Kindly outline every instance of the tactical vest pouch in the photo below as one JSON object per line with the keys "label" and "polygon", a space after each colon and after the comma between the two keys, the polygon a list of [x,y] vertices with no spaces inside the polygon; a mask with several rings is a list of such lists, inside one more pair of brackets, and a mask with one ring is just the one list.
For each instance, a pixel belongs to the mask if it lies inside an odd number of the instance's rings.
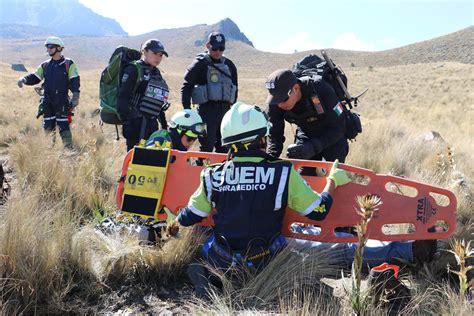
{"label": "tactical vest pouch", "polygon": [[362,128],[361,121],[359,115],[359,114],[347,110],[343,112],[343,113],[345,121],[346,129],[345,137],[350,140],[355,139],[358,134],[362,132]]}
{"label": "tactical vest pouch", "polygon": [[224,85],[223,86],[223,95],[222,100],[225,101],[232,103],[234,103],[236,98],[235,98],[237,90],[237,88],[235,85],[231,84],[226,84]]}
{"label": "tactical vest pouch", "polygon": [[233,102],[235,98],[235,92],[233,93],[234,86],[232,82],[229,68],[226,64],[222,63],[216,63],[208,66],[207,80],[207,94],[208,100],[215,101]]}
{"label": "tactical vest pouch", "polygon": [[208,71],[207,86],[207,91],[208,99],[214,101],[222,101],[223,99],[223,90],[221,78],[221,73],[216,69],[210,66],[209,67]]}
{"label": "tactical vest pouch", "polygon": [[169,106],[168,100],[169,94],[169,89],[167,85],[164,81],[160,80],[151,79],[146,87],[144,96],[141,98],[138,109],[142,113],[149,116],[158,116],[161,111],[165,111]]}
{"label": "tactical vest pouch", "polygon": [[207,90],[207,86],[205,85],[195,85],[193,89],[191,97],[193,105],[194,104],[202,104],[208,102]]}

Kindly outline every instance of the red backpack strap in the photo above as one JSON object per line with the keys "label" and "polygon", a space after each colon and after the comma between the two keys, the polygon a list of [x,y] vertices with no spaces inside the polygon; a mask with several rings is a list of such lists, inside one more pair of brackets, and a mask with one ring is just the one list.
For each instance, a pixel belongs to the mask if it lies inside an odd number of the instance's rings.
{"label": "red backpack strap", "polygon": [[71,60],[69,58],[65,58],[65,67],[68,78],[69,81],[69,71]]}

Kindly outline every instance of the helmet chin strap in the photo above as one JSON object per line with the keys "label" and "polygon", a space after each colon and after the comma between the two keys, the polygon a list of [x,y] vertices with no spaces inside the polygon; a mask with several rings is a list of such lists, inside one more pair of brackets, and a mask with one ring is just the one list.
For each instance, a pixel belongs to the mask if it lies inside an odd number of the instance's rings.
{"label": "helmet chin strap", "polygon": [[54,53],[51,53],[47,54],[51,57],[53,57],[56,53],[60,53],[62,52],[62,48],[61,51],[57,46],[54,50]]}

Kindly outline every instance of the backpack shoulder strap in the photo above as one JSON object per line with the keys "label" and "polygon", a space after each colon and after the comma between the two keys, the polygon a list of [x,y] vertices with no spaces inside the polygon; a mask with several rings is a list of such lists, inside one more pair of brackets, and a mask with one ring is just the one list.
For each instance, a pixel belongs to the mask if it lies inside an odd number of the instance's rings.
{"label": "backpack shoulder strap", "polygon": [[65,64],[66,72],[69,76],[69,72],[70,64],[72,63],[71,59],[67,58],[65,58]]}
{"label": "backpack shoulder strap", "polygon": [[138,60],[135,60],[130,63],[136,67],[137,71],[137,78],[134,89],[134,93],[137,89],[139,84],[140,84],[141,78],[143,74],[143,70],[142,67],[138,62]]}

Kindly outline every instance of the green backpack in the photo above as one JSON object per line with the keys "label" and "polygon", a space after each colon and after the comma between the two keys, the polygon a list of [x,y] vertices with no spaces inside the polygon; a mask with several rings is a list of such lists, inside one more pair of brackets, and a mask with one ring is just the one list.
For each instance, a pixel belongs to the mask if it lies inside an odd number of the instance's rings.
{"label": "green backpack", "polygon": [[[117,111],[117,102],[123,68],[129,64],[133,64],[137,66],[138,74],[138,78],[140,78],[142,69],[134,61],[141,59],[141,53],[137,50],[123,46],[118,46],[113,53],[106,68],[102,72],[100,80],[99,92],[100,106],[100,115],[102,122],[107,124],[120,125],[122,124],[120,117]],[[135,88],[136,89],[139,82],[138,79]]]}

